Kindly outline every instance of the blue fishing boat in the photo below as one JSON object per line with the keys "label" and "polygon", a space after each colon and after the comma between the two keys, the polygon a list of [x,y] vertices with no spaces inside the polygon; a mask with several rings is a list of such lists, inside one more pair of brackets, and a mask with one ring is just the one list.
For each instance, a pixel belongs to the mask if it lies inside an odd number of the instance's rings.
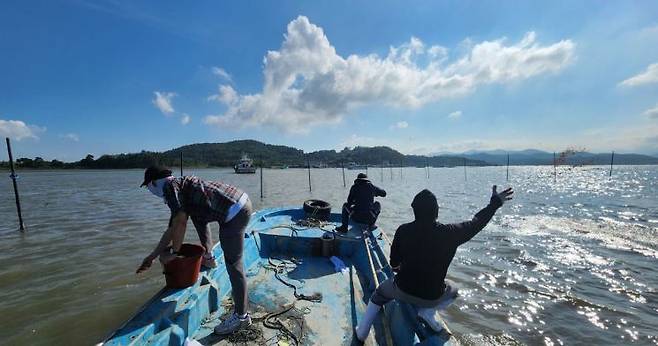
{"label": "blue fishing boat", "polygon": [[[391,241],[379,227],[372,228],[359,224],[350,224],[348,233],[333,232],[340,221],[340,214],[331,213],[325,222],[310,218],[302,208],[274,208],[259,211],[253,214],[246,233],[244,259],[249,288],[249,304],[253,325],[231,335],[220,336],[213,333],[213,328],[232,311],[229,279],[222,265],[223,254],[220,246],[214,247],[214,254],[219,261],[219,267],[202,271],[197,282],[193,286],[182,289],[162,289],[104,341],[103,345],[183,345],[187,344],[220,345],[236,343],[278,345],[360,345],[353,332],[361,319],[370,296],[378,284],[393,275],[387,259]],[[437,333],[417,317],[416,307],[392,300],[378,316],[365,345],[453,345],[457,343],[437,313],[436,318],[445,328]]]}

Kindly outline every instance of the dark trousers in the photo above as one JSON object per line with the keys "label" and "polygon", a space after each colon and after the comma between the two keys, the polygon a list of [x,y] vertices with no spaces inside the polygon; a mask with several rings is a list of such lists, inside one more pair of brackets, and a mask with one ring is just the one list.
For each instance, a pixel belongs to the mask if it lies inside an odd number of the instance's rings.
{"label": "dark trousers", "polygon": [[355,222],[363,223],[369,225],[374,225],[381,211],[381,204],[376,201],[372,205],[370,210],[366,211],[355,210],[354,206],[351,206],[346,203],[343,204],[342,213],[342,227],[347,227],[349,222],[350,216]]}
{"label": "dark trousers", "polygon": [[[247,281],[244,271],[243,254],[244,246],[245,230],[249,222],[252,212],[252,204],[249,199],[247,202],[236,216],[228,222],[219,224],[219,237],[220,245],[223,251],[226,268],[232,288],[232,296],[236,313],[243,316],[247,311],[248,304]],[[201,234],[210,234],[208,224],[200,224],[194,223],[202,243],[205,241],[201,238]]]}

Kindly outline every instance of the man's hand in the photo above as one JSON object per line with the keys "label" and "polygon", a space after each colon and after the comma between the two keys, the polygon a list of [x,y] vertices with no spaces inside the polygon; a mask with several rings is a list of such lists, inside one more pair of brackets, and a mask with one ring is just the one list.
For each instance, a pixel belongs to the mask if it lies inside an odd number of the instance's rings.
{"label": "man's hand", "polygon": [[143,259],[143,261],[140,266],[136,271],[136,274],[139,274],[147,270],[151,267],[152,263],[153,262],[155,258],[150,255]]}
{"label": "man's hand", "polygon": [[506,201],[507,201],[511,200],[514,192],[511,187],[504,190],[499,193],[497,191],[497,186],[493,184],[492,193],[492,199],[496,198],[500,201],[502,206]]}

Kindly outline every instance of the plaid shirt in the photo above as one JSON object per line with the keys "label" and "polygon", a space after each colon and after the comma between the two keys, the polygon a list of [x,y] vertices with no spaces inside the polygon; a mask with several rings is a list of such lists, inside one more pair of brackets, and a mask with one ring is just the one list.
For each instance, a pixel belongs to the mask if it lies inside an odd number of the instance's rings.
{"label": "plaid shirt", "polygon": [[229,208],[238,201],[244,192],[236,187],[220,182],[206,182],[194,176],[188,176],[177,179],[174,179],[164,185],[164,199],[171,211],[173,218],[179,211],[183,211],[195,220],[205,223],[215,221],[221,223],[225,222]]}

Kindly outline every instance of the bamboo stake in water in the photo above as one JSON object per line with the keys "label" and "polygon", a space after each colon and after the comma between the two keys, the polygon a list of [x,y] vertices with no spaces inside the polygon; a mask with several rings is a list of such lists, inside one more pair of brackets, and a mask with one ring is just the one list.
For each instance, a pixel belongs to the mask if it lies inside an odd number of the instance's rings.
{"label": "bamboo stake in water", "polygon": [[508,152],[507,154],[507,167],[506,176],[506,180],[509,181],[509,169],[510,157]]}
{"label": "bamboo stake in water", "polygon": [[346,187],[345,171],[344,166],[344,162],[341,162],[342,173],[343,183],[344,187]]}
{"label": "bamboo stake in water", "polygon": [[263,185],[263,161],[261,157],[260,164],[260,197],[262,200],[264,196]]}
{"label": "bamboo stake in water", "polygon": [[556,182],[557,176],[557,166],[556,155],[555,151],[553,157],[554,173],[554,182]]}
{"label": "bamboo stake in water", "polygon": [[383,174],[384,168],[384,164],[382,161],[381,168],[381,181],[383,184],[383,178],[384,180],[383,176],[384,172]]}
{"label": "bamboo stake in water", "polygon": [[425,168],[426,174],[426,178],[429,179],[429,165],[427,157],[426,159],[426,164]]}
{"label": "bamboo stake in water", "polygon": [[391,178],[392,181],[393,179],[393,173],[392,164],[389,163],[390,172]]}
{"label": "bamboo stake in water", "polygon": [[610,167],[609,177],[610,176],[611,178],[612,174],[614,158],[614,151],[612,151]]}
{"label": "bamboo stake in water", "polygon": [[19,227],[20,231],[25,231],[24,223],[23,220],[22,215],[19,195],[16,181],[17,177],[15,173],[14,166],[13,157],[11,148],[10,139],[6,136],[6,142],[8,153],[11,173],[10,177],[12,180],[15,197],[15,199],[19,221]]}
{"label": "bamboo stake in water", "polygon": [[181,149],[180,156],[180,176],[183,177],[183,153]]}
{"label": "bamboo stake in water", "polygon": [[309,192],[312,192],[311,177],[311,170],[310,161],[311,160],[307,161],[308,173],[309,190]]}
{"label": "bamboo stake in water", "polygon": [[465,181],[467,181],[466,163],[466,158],[463,159],[464,176]]}

